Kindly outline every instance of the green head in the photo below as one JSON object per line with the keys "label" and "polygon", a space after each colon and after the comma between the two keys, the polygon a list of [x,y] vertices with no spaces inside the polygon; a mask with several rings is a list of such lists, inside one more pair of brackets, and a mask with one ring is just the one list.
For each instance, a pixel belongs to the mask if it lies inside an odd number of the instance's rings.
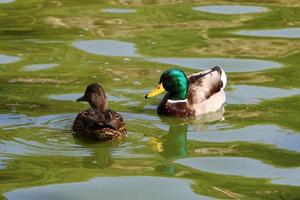
{"label": "green head", "polygon": [[167,91],[168,91],[170,95],[169,98],[173,100],[183,100],[187,98],[188,88],[188,81],[184,72],[180,70],[176,69],[171,69],[166,71],[161,75],[159,83],[162,83],[163,88]]}

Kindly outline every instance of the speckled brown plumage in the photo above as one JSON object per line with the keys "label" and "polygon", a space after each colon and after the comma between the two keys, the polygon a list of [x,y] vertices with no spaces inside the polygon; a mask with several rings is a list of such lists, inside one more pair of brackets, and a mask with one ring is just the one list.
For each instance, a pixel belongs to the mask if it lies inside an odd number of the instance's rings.
{"label": "speckled brown plumage", "polygon": [[73,135],[83,137],[85,137],[97,140],[107,140],[119,138],[127,133],[125,126],[124,120],[120,114],[112,110],[107,109],[107,98],[105,94],[104,90],[100,84],[95,83],[89,85],[86,89],[85,94],[81,97],[76,100],[79,101],[86,101],[90,104],[91,108],[82,112],[78,114],[73,124],[72,131],[73,129]]}
{"label": "speckled brown plumage", "polygon": [[106,140],[119,138],[123,136],[127,133],[124,122],[122,116],[118,113],[114,111],[110,110],[100,111],[92,108],[82,112],[78,114],[74,122],[72,130],[76,136],[86,137],[98,140]]}

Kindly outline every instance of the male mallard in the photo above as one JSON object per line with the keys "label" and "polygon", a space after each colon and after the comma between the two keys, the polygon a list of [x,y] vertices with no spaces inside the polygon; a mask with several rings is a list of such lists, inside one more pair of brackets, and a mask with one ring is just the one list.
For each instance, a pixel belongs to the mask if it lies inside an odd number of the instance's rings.
{"label": "male mallard", "polygon": [[94,83],[87,86],[86,90],[84,95],[75,101],[86,101],[90,104],[91,108],[82,112],[78,114],[74,122],[72,130],[73,130],[74,134],[80,136],[87,137],[98,140],[103,140],[114,139],[124,135],[127,133],[124,122],[122,116],[118,113],[114,111],[106,109],[107,107],[107,97],[101,85],[96,83]]}
{"label": "male mallard", "polygon": [[193,75],[192,75],[187,78],[184,72],[180,70],[176,69],[167,70],[162,74],[160,78],[159,85],[153,90],[144,98],[153,97],[165,91],[166,89],[167,93],[160,103],[158,107],[158,114],[161,114],[175,116],[195,116],[203,114],[217,111],[221,108],[225,101],[225,95],[224,90],[227,80],[226,75],[223,69],[217,66],[213,68]]}

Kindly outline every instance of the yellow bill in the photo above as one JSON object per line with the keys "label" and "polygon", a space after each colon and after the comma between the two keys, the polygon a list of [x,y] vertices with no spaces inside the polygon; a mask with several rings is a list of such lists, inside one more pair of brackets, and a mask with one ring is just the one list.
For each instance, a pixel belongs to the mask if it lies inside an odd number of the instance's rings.
{"label": "yellow bill", "polygon": [[162,84],[162,83],[159,85],[149,93],[145,96],[145,98],[152,97],[154,97],[164,92],[165,90]]}

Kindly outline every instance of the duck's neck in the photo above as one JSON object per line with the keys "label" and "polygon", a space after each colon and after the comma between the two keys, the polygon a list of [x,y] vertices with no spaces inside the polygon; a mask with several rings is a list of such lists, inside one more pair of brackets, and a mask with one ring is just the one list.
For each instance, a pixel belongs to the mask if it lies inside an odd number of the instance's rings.
{"label": "duck's neck", "polygon": [[175,86],[171,91],[169,91],[170,96],[169,94],[169,99],[174,100],[183,100],[187,98],[188,90],[188,82],[186,81],[180,81],[179,84],[176,84],[176,88]]}
{"label": "duck's neck", "polygon": [[92,101],[88,101],[89,105],[90,103],[91,108],[101,111],[103,111],[107,109],[107,102],[106,100],[103,102],[97,100],[99,99]]}

